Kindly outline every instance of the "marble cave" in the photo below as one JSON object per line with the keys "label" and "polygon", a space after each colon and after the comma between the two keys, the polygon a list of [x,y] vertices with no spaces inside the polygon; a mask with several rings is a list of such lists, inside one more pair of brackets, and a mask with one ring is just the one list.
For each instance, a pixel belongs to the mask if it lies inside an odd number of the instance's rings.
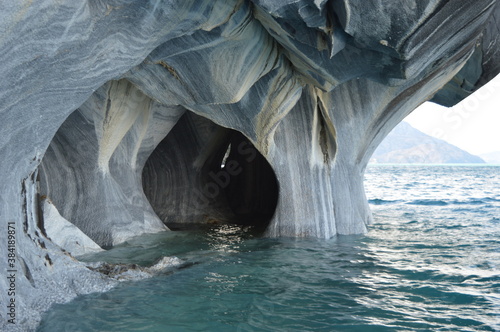
{"label": "marble cave", "polygon": [[[43,0],[39,1],[11,1],[0,3],[0,138],[0,212],[2,249],[0,291],[2,308],[10,303],[9,289],[15,286],[15,325],[5,307],[0,315],[2,330],[22,331],[35,329],[43,312],[52,304],[66,302],[78,295],[109,289],[113,284],[109,277],[73,258],[83,253],[104,250],[140,234],[170,231],[187,224],[228,223],[255,226],[264,237],[308,237],[325,238],[366,232],[372,218],[363,187],[363,174],[371,155],[383,138],[406,116],[426,100],[451,107],[477,90],[500,72],[500,2],[493,0],[198,0]],[[14,281],[8,279],[10,270],[16,270]]]}

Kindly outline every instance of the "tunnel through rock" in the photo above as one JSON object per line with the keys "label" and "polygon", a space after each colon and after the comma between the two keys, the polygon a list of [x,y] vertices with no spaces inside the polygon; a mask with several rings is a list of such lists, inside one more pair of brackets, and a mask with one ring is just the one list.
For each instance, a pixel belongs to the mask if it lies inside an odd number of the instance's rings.
{"label": "tunnel through rock", "polygon": [[144,192],[158,216],[171,229],[183,228],[190,224],[230,223],[248,226],[255,226],[256,230],[264,231],[274,214],[278,199],[278,183],[273,170],[267,161],[244,135],[234,130],[222,127],[209,120],[187,111],[168,135],[155,149],[146,163],[142,175]]}
{"label": "tunnel through rock", "polygon": [[[279,182],[280,200],[265,235],[276,237],[305,237],[330,238],[339,234],[365,233],[372,218],[363,187],[363,172],[370,155],[386,134],[418,105],[430,98],[451,106],[479,88],[500,71],[499,33],[500,0],[426,1],[369,1],[355,0],[319,1],[304,0],[274,1],[254,0],[246,1],[110,1],[111,7],[104,1],[57,1],[10,2],[0,13],[5,33],[0,94],[2,189],[0,212],[5,223],[15,223],[20,268],[18,282],[19,330],[33,330],[41,312],[55,302],[69,300],[77,295],[103,288],[102,278],[87,274],[88,269],[60,253],[57,240],[74,236],[76,227],[101,246],[112,246],[136,235],[166,230],[163,220],[201,221],[219,216],[242,222],[252,219],[237,216],[258,216],[269,200],[258,195],[273,193],[257,162],[251,163],[241,183],[235,178],[206,205],[193,210],[194,190],[202,190],[211,171],[216,174],[237,158],[238,137],[227,139],[225,130],[215,127],[220,136],[203,136],[204,131],[192,129],[197,135],[178,142],[187,149],[170,159],[173,187],[155,184],[156,167],[149,167],[151,181],[143,186],[143,168],[149,157],[186,111],[182,104],[226,127],[234,128],[251,139],[271,164]],[[35,200],[36,169],[45,150],[40,168],[40,194],[48,197],[43,202],[44,226],[50,241],[40,231]],[[71,226],[51,233],[48,223],[64,221]],[[1,287],[0,302],[8,300],[6,287]],[[128,78],[134,85],[124,80],[107,82],[118,77]],[[471,66],[459,75],[468,60]],[[3,242],[8,238],[5,231],[0,233]],[[205,180],[194,182],[196,173]],[[258,184],[242,189],[246,182]],[[227,160],[223,158],[231,142]],[[163,160],[152,158],[148,164]],[[59,127],[57,135],[46,148]]]}
{"label": "tunnel through rock", "polygon": [[[53,239],[73,238],[80,244],[83,237],[103,247],[112,246],[133,236],[166,230],[168,225],[175,228],[181,225],[225,222],[252,226],[264,230],[273,216],[277,204],[278,188],[276,177],[270,165],[245,136],[238,132],[218,125],[207,119],[186,111],[185,107],[163,105],[148,97],[126,79],[106,83],[64,121],[53,138],[38,169],[40,204],[44,208],[40,215],[54,213],[45,227],[54,230],[65,225],[67,234],[51,234]],[[83,232],[77,241],[74,232]]]}

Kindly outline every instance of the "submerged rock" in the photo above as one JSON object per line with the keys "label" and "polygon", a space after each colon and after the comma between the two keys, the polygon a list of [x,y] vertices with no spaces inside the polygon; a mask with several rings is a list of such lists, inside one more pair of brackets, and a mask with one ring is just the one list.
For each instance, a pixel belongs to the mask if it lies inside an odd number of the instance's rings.
{"label": "submerged rock", "polygon": [[87,266],[90,270],[98,272],[118,281],[135,281],[151,277],[161,273],[167,273],[173,268],[177,268],[186,263],[176,257],[169,257],[167,256],[162,258],[152,266],[148,267],[143,267],[136,264],[113,264],[104,262],[100,262],[87,264]]}
{"label": "submerged rock", "polygon": [[[136,235],[167,230],[169,224],[228,222],[259,225],[267,236],[310,236],[327,238],[340,234],[364,233],[372,219],[363,189],[363,173],[373,151],[393,127],[421,103],[430,99],[449,107],[484,85],[500,71],[499,27],[500,3],[494,0],[406,0],[398,2],[379,0],[295,1],[241,0],[93,1],[45,0],[33,2],[6,2],[0,5],[1,54],[0,109],[0,178],[1,182],[0,217],[5,231],[0,232],[0,243],[10,243],[12,262],[5,256],[0,262],[0,269],[16,271],[14,281],[0,280],[0,303],[16,303],[12,316],[0,315],[2,330],[32,330],[51,303],[67,301],[78,294],[106,290],[113,281],[90,269],[67,253],[77,244],[92,249],[114,245]],[[45,195],[53,207],[39,200]]]}

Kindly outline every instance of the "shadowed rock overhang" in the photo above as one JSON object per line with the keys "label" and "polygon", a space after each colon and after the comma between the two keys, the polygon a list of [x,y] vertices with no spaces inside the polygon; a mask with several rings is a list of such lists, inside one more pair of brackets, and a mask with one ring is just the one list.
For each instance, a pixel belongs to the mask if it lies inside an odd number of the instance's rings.
{"label": "shadowed rock overhang", "polygon": [[[55,301],[65,301],[81,293],[107,288],[106,279],[70,256],[119,243],[135,235],[168,230],[167,226],[188,222],[231,222],[261,226],[266,236],[305,236],[329,238],[338,234],[365,233],[372,217],[364,194],[363,173],[371,154],[393,127],[427,99],[450,107],[478,89],[500,72],[498,29],[500,2],[493,0],[406,0],[402,1],[326,0],[265,0],[69,1],[35,1],[0,4],[1,55],[0,112],[1,223],[15,225],[17,232],[18,289],[20,330],[34,327],[42,311]],[[1,283],[0,301],[7,304],[6,283]],[[7,243],[7,233],[0,231],[0,242]],[[8,269],[3,260],[0,269]]]}

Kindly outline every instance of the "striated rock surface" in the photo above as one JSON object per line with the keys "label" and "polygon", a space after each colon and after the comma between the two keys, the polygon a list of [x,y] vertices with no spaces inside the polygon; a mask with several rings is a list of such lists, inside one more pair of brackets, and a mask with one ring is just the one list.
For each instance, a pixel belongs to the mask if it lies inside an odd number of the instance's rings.
{"label": "striated rock surface", "polygon": [[47,238],[55,244],[64,249],[73,256],[76,256],[103,251],[103,249],[99,246],[76,226],[72,223],[62,217],[57,209],[52,202],[46,200],[43,204],[44,227]]}
{"label": "striated rock surface", "polygon": [[[190,223],[230,222],[260,226],[266,236],[310,236],[328,238],[337,234],[364,233],[371,220],[362,182],[364,170],[374,150],[392,128],[421,103],[430,99],[449,107],[475,91],[500,71],[499,25],[500,3],[494,0],[407,0],[396,2],[385,0],[322,0],[235,0],[97,1],[43,0],[34,2],[4,2],[0,4],[0,120],[0,180],[2,184],[0,199],[1,242],[6,249],[9,238],[14,256],[10,262],[6,253],[0,261],[1,271],[16,270],[13,284],[6,278],[0,279],[1,330],[34,330],[42,312],[55,302],[64,302],[78,294],[105,290],[115,282],[110,277],[90,269],[67,253],[76,242],[88,248],[108,247],[140,234],[167,230],[167,226]],[[8,316],[3,304],[15,301],[14,317]],[[74,241],[66,233],[75,228]],[[7,293],[15,285],[15,296]]]}

